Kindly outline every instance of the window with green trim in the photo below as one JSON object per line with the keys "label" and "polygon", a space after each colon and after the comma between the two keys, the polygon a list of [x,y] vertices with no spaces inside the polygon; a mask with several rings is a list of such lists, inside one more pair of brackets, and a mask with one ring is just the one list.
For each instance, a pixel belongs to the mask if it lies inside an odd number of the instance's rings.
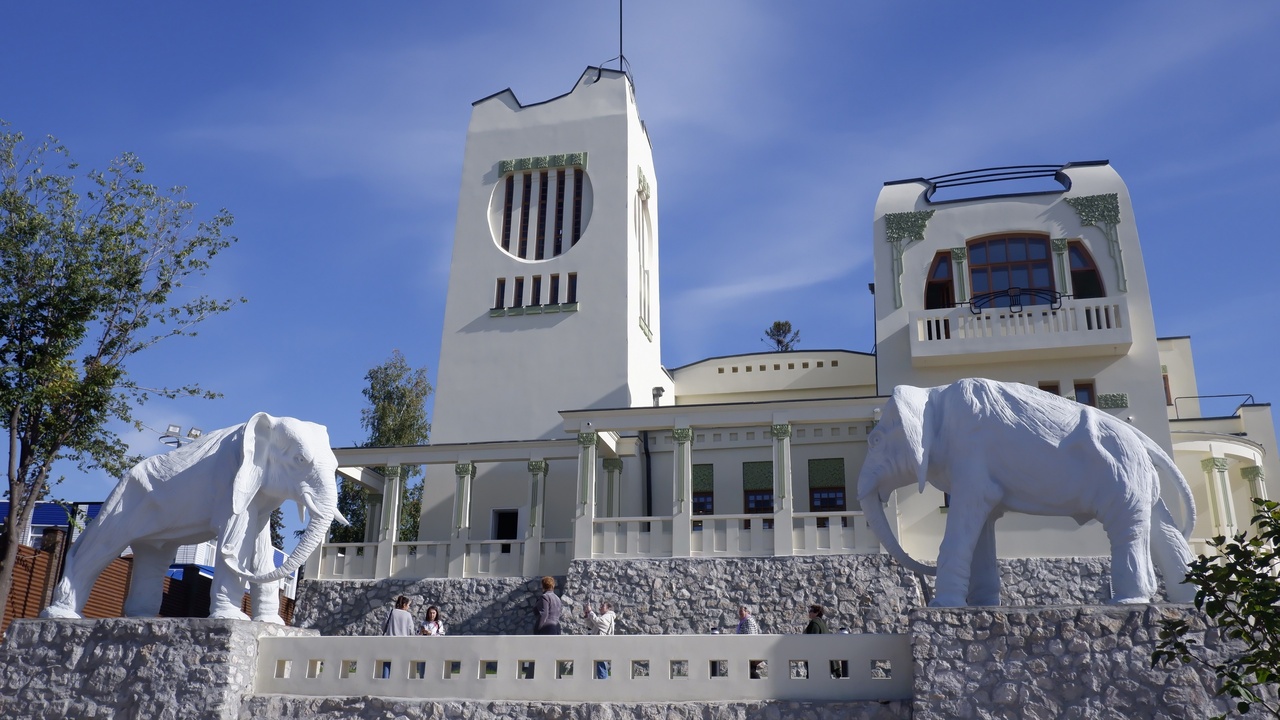
{"label": "window with green trim", "polygon": [[[744,494],[743,509],[744,514],[767,514],[771,515],[774,511],[773,504],[773,461],[752,461],[743,463],[743,488]],[[770,518],[764,520],[764,529],[773,529],[773,520]],[[750,521],[744,521],[744,529],[751,528]]]}

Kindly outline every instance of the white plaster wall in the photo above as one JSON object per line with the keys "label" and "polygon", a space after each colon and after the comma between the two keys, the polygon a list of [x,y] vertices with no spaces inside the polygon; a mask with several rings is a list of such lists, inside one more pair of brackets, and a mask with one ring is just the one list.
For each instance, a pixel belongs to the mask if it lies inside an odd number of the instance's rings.
{"label": "white plaster wall", "polygon": [[759,353],[713,358],[675,369],[676,403],[681,405],[790,399],[806,397],[855,397],[875,395],[875,356],[867,354],[838,350]]}
{"label": "white plaster wall", "polygon": [[1196,378],[1190,337],[1176,337],[1174,338],[1161,338],[1158,342],[1160,363],[1167,369],[1171,399],[1186,398],[1176,402],[1176,409],[1174,404],[1167,404],[1167,415],[1171,420],[1177,417],[1192,418],[1200,416],[1200,402],[1194,397],[1199,394]]}

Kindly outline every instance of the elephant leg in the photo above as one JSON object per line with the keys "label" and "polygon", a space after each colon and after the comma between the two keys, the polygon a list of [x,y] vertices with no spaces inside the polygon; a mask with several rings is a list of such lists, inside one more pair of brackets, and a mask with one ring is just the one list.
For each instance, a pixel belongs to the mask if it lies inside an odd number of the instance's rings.
{"label": "elephant leg", "polygon": [[1132,513],[1126,512],[1115,517],[1101,519],[1109,538],[1111,550],[1111,572],[1112,598],[1110,602],[1116,604],[1139,604],[1149,602],[1155,591],[1155,576],[1151,561],[1150,516],[1145,513]]}
{"label": "elephant leg", "polygon": [[249,616],[241,610],[245,588],[245,579],[229,567],[220,551],[215,561],[214,574],[210,591],[210,618],[220,619],[250,620]]}
{"label": "elephant leg", "polygon": [[52,603],[42,611],[41,617],[64,618],[78,618],[98,577],[108,564],[121,554],[129,544],[129,539],[113,531],[109,524],[102,526],[91,526],[72,546],[68,554],[63,576],[55,590]]}
{"label": "elephant leg", "polygon": [[[280,614],[279,592],[283,584],[283,580],[265,583],[250,583],[250,589],[252,620],[277,624],[284,624]],[[251,565],[253,574],[261,574],[273,569],[274,549],[271,543],[269,523],[259,534],[255,542],[255,554]]]}
{"label": "elephant leg", "polygon": [[975,562],[975,552],[984,528],[991,518],[996,502],[985,496],[984,487],[989,484],[984,480],[982,485],[970,484],[963,493],[956,490],[967,485],[955,479],[952,485],[952,501],[938,559],[935,597],[929,604],[934,607],[964,607],[969,594],[970,574]]}
{"label": "elephant leg", "polygon": [[124,605],[124,616],[129,617],[153,617],[159,614],[163,599],[164,578],[180,544],[176,543],[161,543],[133,542],[132,547],[134,557],[128,596]]}
{"label": "elephant leg", "polygon": [[1195,599],[1196,587],[1183,581],[1194,557],[1185,539],[1177,528],[1168,509],[1162,501],[1157,501],[1153,515],[1153,524],[1150,541],[1152,555],[1166,586],[1167,596],[1170,602],[1181,603],[1190,603]]}
{"label": "elephant leg", "polygon": [[997,560],[994,529],[995,517],[991,516],[984,525],[978,539],[973,555],[967,600],[968,606],[997,606],[1001,604],[1001,580],[999,564]]}

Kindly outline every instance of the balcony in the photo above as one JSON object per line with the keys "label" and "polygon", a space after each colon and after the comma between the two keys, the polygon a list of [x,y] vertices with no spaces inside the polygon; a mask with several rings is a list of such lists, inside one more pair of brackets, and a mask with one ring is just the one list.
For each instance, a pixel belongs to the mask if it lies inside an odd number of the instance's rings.
{"label": "balcony", "polygon": [[1062,298],[1053,305],[977,308],[969,305],[953,308],[909,312],[909,330],[912,365],[916,367],[933,367],[988,362],[1004,362],[1030,359],[1117,356],[1126,355],[1133,343],[1126,298],[1116,297],[1082,299]]}

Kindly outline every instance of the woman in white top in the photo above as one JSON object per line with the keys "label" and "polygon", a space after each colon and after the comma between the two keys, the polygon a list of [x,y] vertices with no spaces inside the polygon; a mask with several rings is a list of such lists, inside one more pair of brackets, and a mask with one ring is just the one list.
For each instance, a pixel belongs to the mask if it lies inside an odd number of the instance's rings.
{"label": "woman in white top", "polygon": [[435,635],[442,636],[446,634],[444,625],[440,617],[439,610],[435,605],[428,607],[425,615],[425,619],[421,628],[420,634],[431,636]]}

